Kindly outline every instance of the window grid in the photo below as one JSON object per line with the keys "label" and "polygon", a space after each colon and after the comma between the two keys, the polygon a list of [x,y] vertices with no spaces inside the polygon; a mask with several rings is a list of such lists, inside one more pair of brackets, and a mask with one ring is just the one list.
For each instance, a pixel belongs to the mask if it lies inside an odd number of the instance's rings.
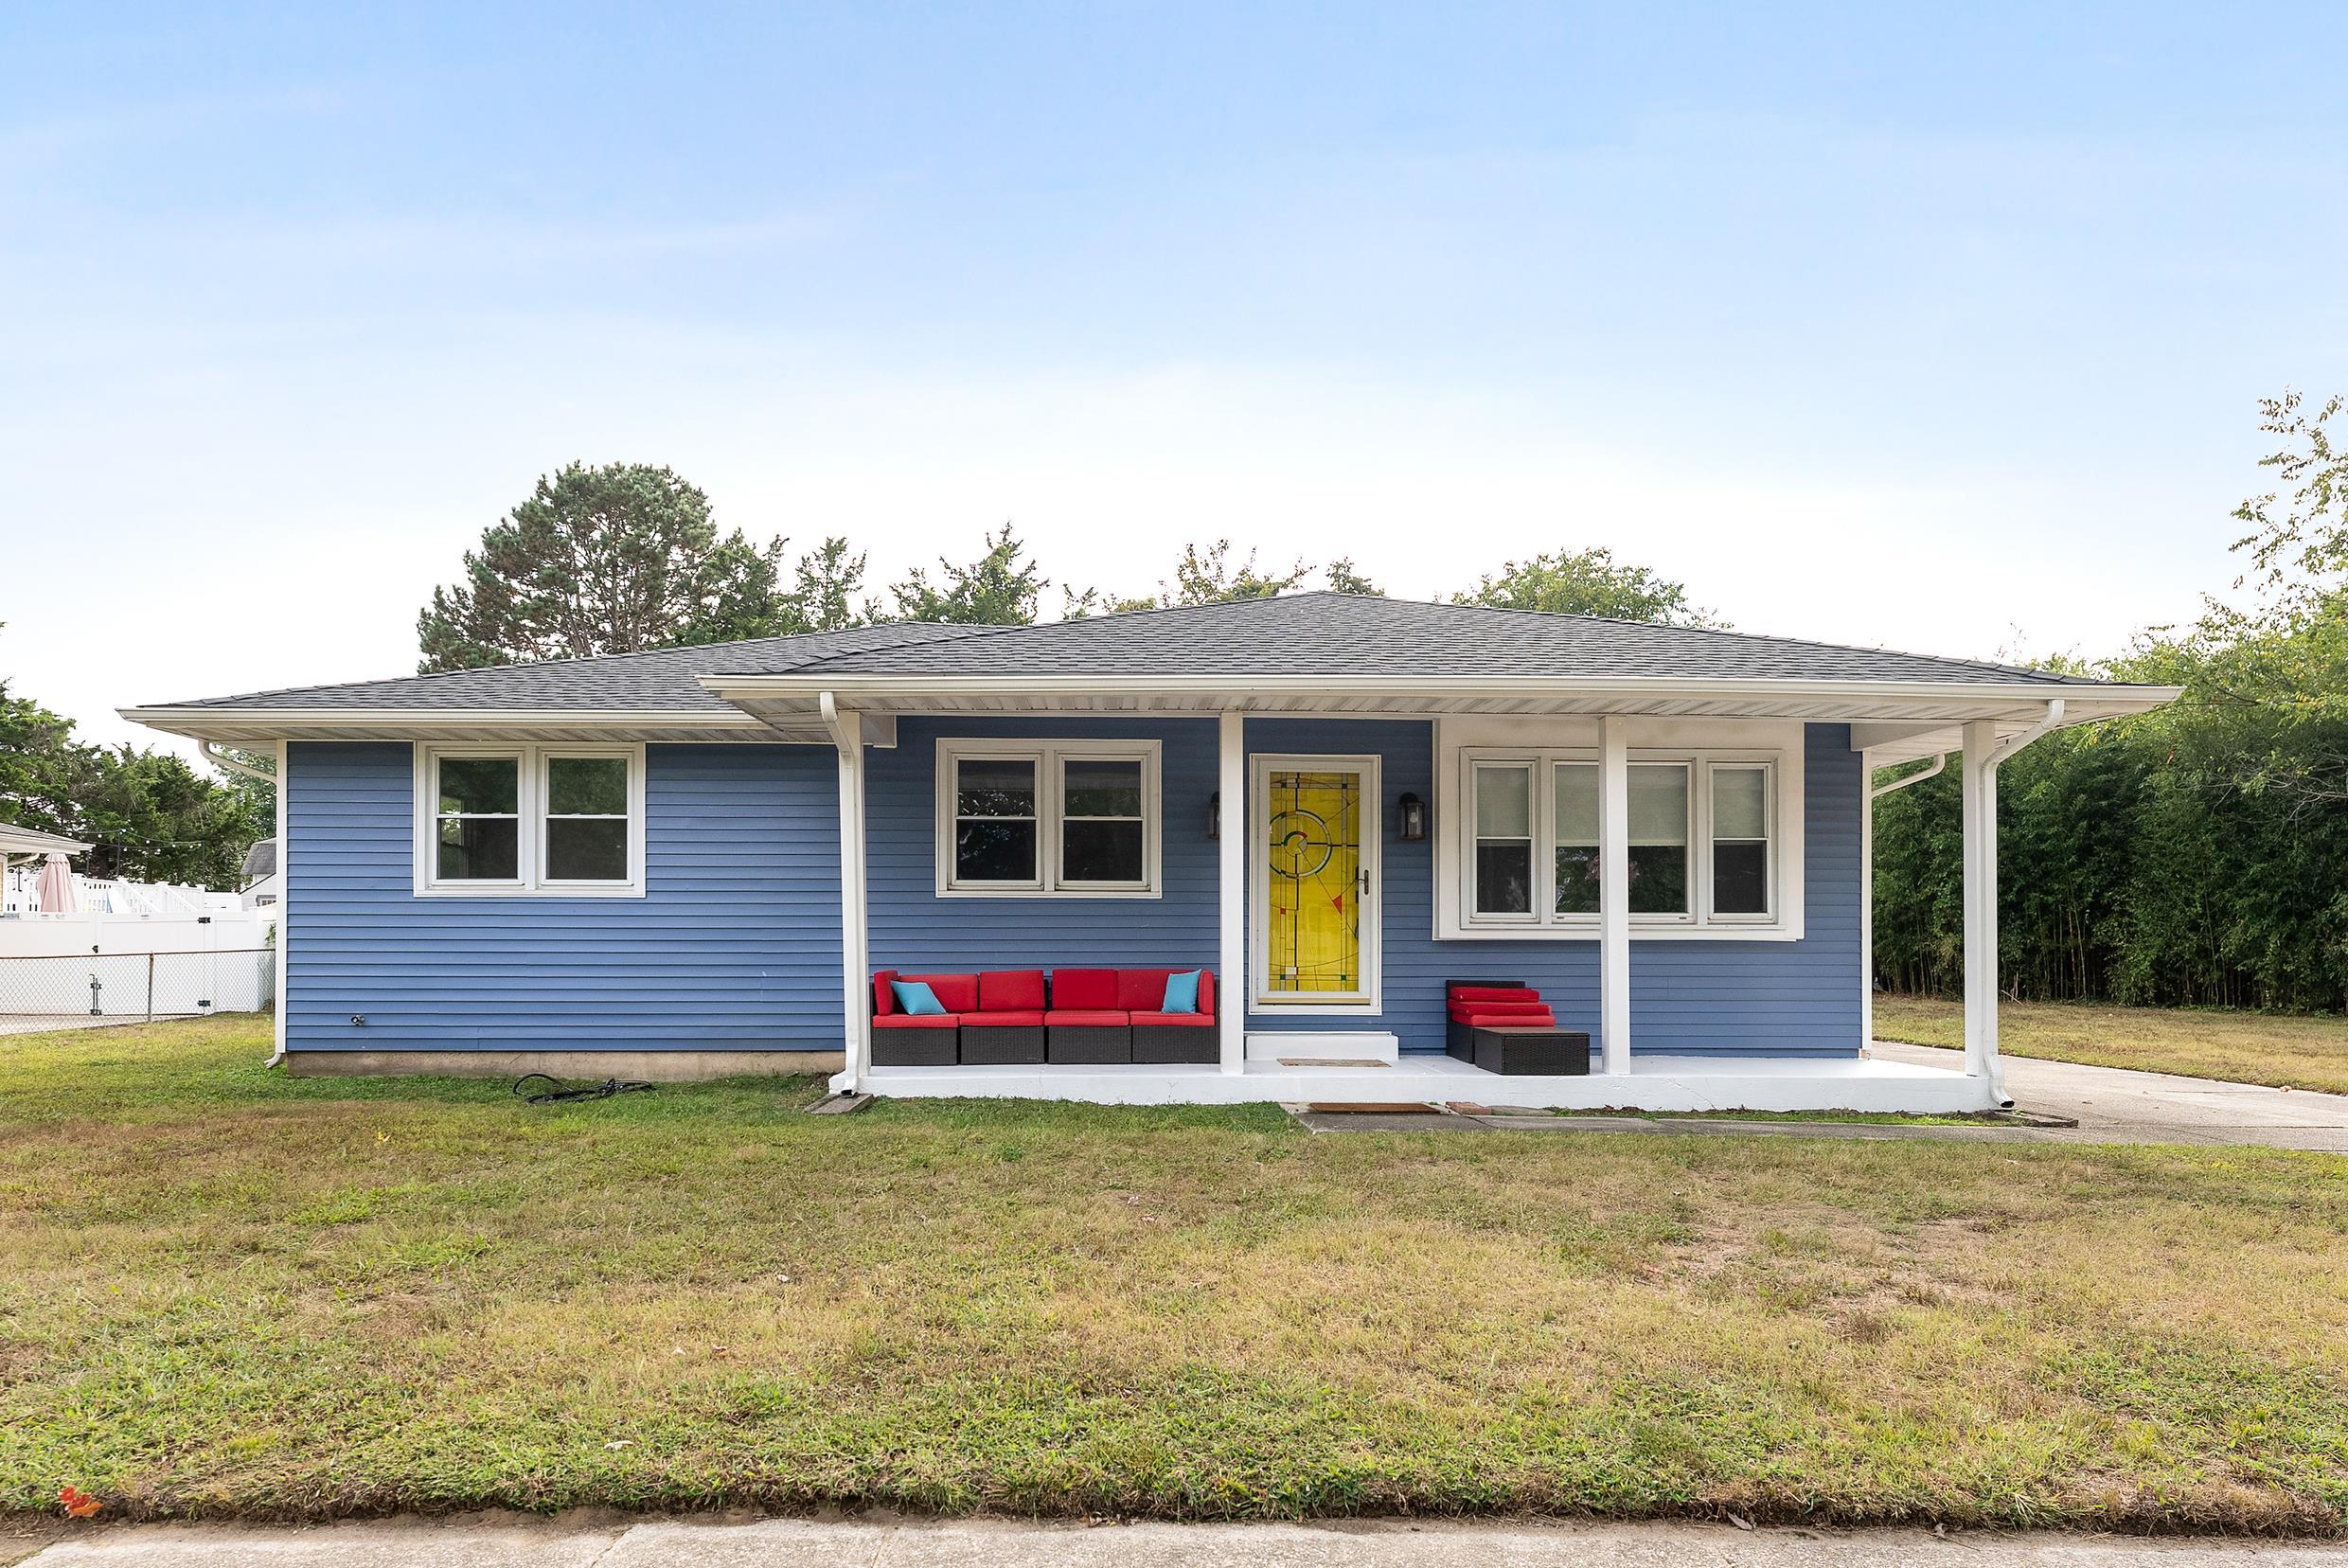
{"label": "window grid", "polygon": [[[937,839],[934,891],[938,897],[1161,898],[1162,817],[1159,743],[1155,741],[1049,741],[941,737],[937,741]],[[1018,881],[986,881],[961,876],[959,848],[964,821],[1033,821],[1034,873]],[[1068,875],[1067,825],[1136,822],[1141,824],[1140,879],[1112,882],[1081,880]],[[1033,767],[1032,816],[966,818],[961,802],[962,768],[969,763],[1024,761]],[[1067,772],[1071,763],[1127,763],[1139,768],[1140,816],[1067,811]]]}
{"label": "window grid", "polygon": [[[1773,756],[1634,752],[1626,764],[1632,778],[1633,924],[1643,929],[1770,927],[1779,924],[1777,758]],[[1598,823],[1569,821],[1572,811],[1595,812],[1599,760],[1587,750],[1496,753],[1463,747],[1464,823],[1461,924],[1471,930],[1530,925],[1574,932],[1595,931],[1598,921],[1597,872]],[[1485,775],[1541,766],[1550,788],[1535,791],[1532,857],[1535,883],[1531,912],[1485,910],[1482,792]],[[1758,841],[1713,835],[1713,799],[1718,775],[1743,772],[1761,775],[1763,831]],[[1717,910],[1718,844],[1760,843],[1767,891],[1760,911]],[[1677,910],[1640,907],[1638,850],[1679,849],[1682,888]],[[1677,770],[1686,781],[1682,820],[1666,833],[1659,817],[1638,820],[1638,775],[1642,770]],[[1587,864],[1586,896],[1580,896],[1574,876]],[[1668,859],[1650,853],[1650,863]]]}

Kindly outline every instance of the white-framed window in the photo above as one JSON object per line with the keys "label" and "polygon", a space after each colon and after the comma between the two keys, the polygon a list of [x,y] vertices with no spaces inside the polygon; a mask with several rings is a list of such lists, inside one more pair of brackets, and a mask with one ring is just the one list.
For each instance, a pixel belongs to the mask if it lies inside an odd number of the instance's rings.
{"label": "white-framed window", "polygon": [[1051,740],[940,738],[937,745],[935,889],[940,897],[1156,898],[1162,896],[1160,749],[1158,741]]}
{"label": "white-framed window", "polygon": [[421,896],[635,897],[644,893],[644,750],[640,744],[418,743],[415,749],[415,891]]}
{"label": "white-framed window", "polygon": [[[1652,935],[1728,930],[1799,935],[1785,906],[1779,778],[1789,769],[1785,753],[1648,752],[1634,748],[1626,763],[1629,913],[1634,929]],[[1599,758],[1589,749],[1468,748],[1458,752],[1459,827],[1447,844],[1456,864],[1459,934],[1593,935],[1601,908],[1602,783]]]}

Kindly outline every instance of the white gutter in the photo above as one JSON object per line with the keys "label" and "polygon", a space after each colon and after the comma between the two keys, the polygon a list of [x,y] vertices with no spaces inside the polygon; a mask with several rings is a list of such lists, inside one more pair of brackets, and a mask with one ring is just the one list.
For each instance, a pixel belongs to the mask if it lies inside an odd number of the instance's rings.
{"label": "white gutter", "polygon": [[278,782],[275,773],[266,772],[222,754],[210,739],[198,739],[198,751],[206,761],[222,770],[275,788]]}
{"label": "white gutter", "polygon": [[1947,754],[1943,753],[1933,757],[1930,766],[1916,772],[1903,775],[1881,785],[1871,787],[1870,802],[1942,773],[1946,767]]}

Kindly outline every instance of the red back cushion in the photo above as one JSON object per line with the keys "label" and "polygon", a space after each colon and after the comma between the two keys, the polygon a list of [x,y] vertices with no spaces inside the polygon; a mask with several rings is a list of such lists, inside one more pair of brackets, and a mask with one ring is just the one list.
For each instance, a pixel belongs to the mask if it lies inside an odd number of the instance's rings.
{"label": "red back cushion", "polygon": [[873,981],[875,1016],[887,1016],[897,1011],[895,997],[890,984],[897,978],[897,971],[882,970],[874,972]]}
{"label": "red back cushion", "polygon": [[1112,1009],[1119,1007],[1117,971],[1109,970],[1076,969],[1057,969],[1051,974],[1051,1007],[1055,1009]]}
{"label": "red back cushion", "polygon": [[1043,971],[1033,970],[1011,971],[984,971],[978,976],[980,1009],[987,1012],[1041,1010],[1047,1005]]}
{"label": "red back cushion", "polygon": [[1116,971],[1116,995],[1113,1007],[1133,1010],[1156,1011],[1162,1008],[1165,993],[1166,976],[1177,971],[1167,969],[1122,969]]}
{"label": "red back cushion", "polygon": [[1215,976],[1212,971],[1201,970],[1198,996],[1198,1009],[1200,1013],[1211,1015],[1215,1012]]}
{"label": "red back cushion", "polygon": [[948,1013],[958,1013],[978,1010],[979,980],[976,974],[909,974],[901,975],[902,979],[926,983]]}

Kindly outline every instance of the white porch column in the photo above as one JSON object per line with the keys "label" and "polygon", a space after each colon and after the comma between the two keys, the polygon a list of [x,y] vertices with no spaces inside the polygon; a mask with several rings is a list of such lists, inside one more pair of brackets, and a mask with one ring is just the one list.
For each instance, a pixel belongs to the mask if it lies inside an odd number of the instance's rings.
{"label": "white porch column", "polygon": [[864,759],[861,715],[837,708],[832,692],[820,693],[819,707],[837,747],[844,989],[844,1076],[839,1087],[861,1093],[870,1069],[871,1010],[867,995],[870,975],[865,862]]}
{"label": "white porch column", "polygon": [[1218,852],[1218,1038],[1220,1069],[1225,1075],[1244,1072],[1246,1018],[1252,989],[1245,936],[1245,866],[1251,818],[1247,806],[1243,713],[1224,710],[1218,718],[1218,787],[1220,798]]}
{"label": "white porch column", "polygon": [[1995,723],[1979,720],[1964,726],[1962,801],[1965,1048],[1966,1075],[1986,1079],[1995,1098],[2003,1099],[2002,1075],[1998,1051],[1998,942],[1996,777],[1998,741]]}
{"label": "white porch column", "polygon": [[1602,1047],[1605,1071],[1611,1076],[1630,1073],[1630,964],[1629,959],[1628,765],[1625,719],[1618,715],[1601,719],[1601,904],[1599,943]]}

